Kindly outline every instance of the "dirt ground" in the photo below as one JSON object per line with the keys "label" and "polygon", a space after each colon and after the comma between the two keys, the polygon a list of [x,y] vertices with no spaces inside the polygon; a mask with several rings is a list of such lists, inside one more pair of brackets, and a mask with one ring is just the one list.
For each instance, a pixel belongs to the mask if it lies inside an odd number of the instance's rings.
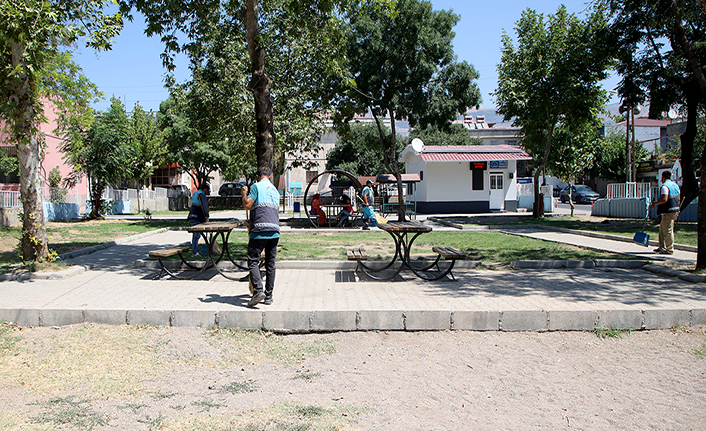
{"label": "dirt ground", "polygon": [[206,430],[441,430],[554,429],[611,430],[620,429],[701,430],[706,428],[706,336],[702,329],[633,332],[604,340],[588,332],[514,333],[482,332],[366,332],[280,336],[271,334],[197,328],[167,328],[85,325],[71,327],[22,329],[3,324],[0,334],[0,430]]}

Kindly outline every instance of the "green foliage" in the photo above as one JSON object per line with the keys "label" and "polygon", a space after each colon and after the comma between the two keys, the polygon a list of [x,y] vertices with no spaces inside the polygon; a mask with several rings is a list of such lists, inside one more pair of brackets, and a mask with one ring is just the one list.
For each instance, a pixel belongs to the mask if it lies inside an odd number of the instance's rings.
{"label": "green foliage", "polygon": [[452,124],[445,128],[441,128],[434,126],[430,126],[423,128],[416,128],[411,131],[409,135],[410,139],[419,138],[427,145],[451,145],[455,146],[472,145],[481,145],[482,139],[471,137],[469,132],[463,125],[457,124]]}
{"label": "green foliage", "polygon": [[59,169],[56,167],[49,172],[48,176],[48,180],[50,191],[50,198],[51,202],[60,203],[65,201],[65,197],[68,192],[66,189],[60,188],[62,177]]}
{"label": "green foliage", "polygon": [[568,127],[560,127],[554,130],[553,141],[555,148],[550,154],[547,165],[547,169],[553,174],[565,182],[570,182],[582,173],[593,164],[595,157],[593,150],[595,149],[595,142],[599,140],[595,128],[589,124],[585,124],[580,127],[572,129]]}
{"label": "green foliage", "polygon": [[590,331],[599,338],[604,340],[608,338],[622,338],[623,335],[631,335],[631,329],[624,329],[602,328],[596,327]]}
{"label": "green foliage", "polygon": [[[517,36],[517,47],[508,34],[504,33],[501,62],[498,66],[499,76],[498,87],[494,94],[497,98],[498,112],[507,120],[512,119],[514,125],[521,127],[524,136],[523,147],[533,158],[536,179],[546,166],[552,150],[554,132],[557,127],[567,127],[574,130],[582,128],[587,124],[595,124],[598,120],[597,116],[607,98],[600,84],[607,76],[607,70],[611,62],[606,46],[606,19],[602,9],[596,9],[584,22],[567,12],[565,6],[560,6],[556,13],[546,17],[530,9],[525,10],[515,29]],[[535,195],[540,192],[535,186]],[[539,215],[535,205],[535,216]]]}
{"label": "green foliage", "polygon": [[692,350],[691,353],[695,356],[699,358],[706,358],[706,343],[703,343],[701,348]]}
{"label": "green foliage", "polygon": [[137,179],[142,180],[150,177],[163,159],[166,151],[163,145],[163,137],[161,131],[158,129],[155,116],[152,111],[146,114],[139,102],[134,105],[129,121],[128,138],[127,143],[129,150],[131,173],[131,177]]}
{"label": "green foliage", "polygon": [[[625,180],[625,176],[626,162],[625,158],[626,148],[626,138],[625,133],[621,133],[614,130],[606,136],[593,141],[593,146],[594,162],[586,172],[595,177],[620,182]],[[642,145],[636,145],[637,156],[636,154],[637,161],[649,159],[649,154]]]}
{"label": "green foliage", "polygon": [[[341,134],[336,145],[327,155],[326,169],[340,169],[351,173],[357,176],[371,176],[380,174],[389,173],[380,156],[382,151],[377,126],[373,124],[354,124],[345,132]],[[391,140],[389,129],[385,129],[387,141]],[[402,150],[402,141],[398,140],[398,151]]]}

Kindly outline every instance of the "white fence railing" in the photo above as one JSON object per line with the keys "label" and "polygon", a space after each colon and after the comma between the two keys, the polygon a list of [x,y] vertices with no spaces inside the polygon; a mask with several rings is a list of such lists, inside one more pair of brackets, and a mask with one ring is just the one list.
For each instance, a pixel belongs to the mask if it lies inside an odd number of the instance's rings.
{"label": "white fence railing", "polygon": [[21,207],[20,196],[20,191],[0,191],[0,207],[5,208],[14,208]]}
{"label": "white fence railing", "polygon": [[167,188],[157,187],[155,190],[156,197],[168,197],[168,190]]}
{"label": "white fence railing", "polygon": [[641,183],[629,182],[627,183],[618,183],[608,184],[607,193],[606,197],[609,199],[614,198],[640,198],[647,197],[651,199],[653,195],[652,192],[653,186],[649,183]]}
{"label": "white fence railing", "polygon": [[[534,184],[530,183],[524,183],[520,184],[517,184],[518,188],[518,196],[534,195]],[[549,185],[540,186],[540,193],[544,194],[544,196],[553,196],[553,186]]]}

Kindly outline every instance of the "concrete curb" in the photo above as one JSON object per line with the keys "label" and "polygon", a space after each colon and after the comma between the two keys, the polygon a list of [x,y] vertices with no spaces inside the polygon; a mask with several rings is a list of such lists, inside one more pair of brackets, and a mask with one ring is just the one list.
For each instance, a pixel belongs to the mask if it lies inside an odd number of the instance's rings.
{"label": "concrete curb", "polygon": [[254,309],[207,311],[193,310],[93,310],[71,309],[0,309],[0,321],[6,321],[25,327],[47,327],[91,323],[117,325],[189,326],[236,328],[250,330],[265,330],[280,333],[300,333],[366,331],[491,331],[514,332],[587,331],[597,328],[612,329],[647,330],[671,329],[676,326],[694,327],[706,324],[706,309],[638,309],[585,311],[569,310],[500,310],[496,311],[420,310],[322,310],[304,311],[262,310]]}
{"label": "concrete curb", "polygon": [[81,265],[74,265],[64,270],[49,272],[40,272],[16,274],[6,274],[0,275],[0,282],[7,281],[16,281],[39,280],[62,280],[83,273],[91,268]]}
{"label": "concrete curb", "polygon": [[659,265],[650,264],[643,266],[643,269],[653,273],[681,279],[682,280],[694,283],[701,283],[706,282],[706,276],[701,275],[693,274],[683,271]]}

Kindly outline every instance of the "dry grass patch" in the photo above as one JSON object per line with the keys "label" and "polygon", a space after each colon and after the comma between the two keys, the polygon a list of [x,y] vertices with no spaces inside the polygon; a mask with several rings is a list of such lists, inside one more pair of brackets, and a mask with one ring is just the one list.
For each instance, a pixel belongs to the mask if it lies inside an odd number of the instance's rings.
{"label": "dry grass patch", "polygon": [[[76,327],[61,328],[51,337],[34,336],[36,329],[14,329],[14,336],[21,336],[0,363],[0,382],[25,388],[29,393],[46,394],[57,394],[67,391],[72,392],[87,388],[96,396],[107,397],[133,394],[142,389],[141,381],[155,375],[161,370],[162,365],[156,352],[160,347],[153,336],[158,329],[143,327],[100,326],[89,324]],[[9,339],[7,334],[3,339]]]}
{"label": "dry grass patch", "polygon": [[254,364],[269,360],[290,365],[300,362],[307,358],[336,353],[335,341],[327,339],[309,340],[307,336],[285,335],[278,335],[267,332],[212,328],[209,329],[211,336],[211,344],[223,352],[220,356],[221,366]]}
{"label": "dry grass patch", "polygon": [[220,416],[202,415],[176,420],[166,419],[159,424],[159,429],[167,431],[196,431],[201,430],[224,431],[228,430],[255,431],[292,431],[296,430],[319,431],[353,431],[361,429],[356,425],[359,417],[372,411],[370,408],[350,406],[344,406],[329,408],[293,403],[280,404],[244,413],[240,415],[224,415]]}

